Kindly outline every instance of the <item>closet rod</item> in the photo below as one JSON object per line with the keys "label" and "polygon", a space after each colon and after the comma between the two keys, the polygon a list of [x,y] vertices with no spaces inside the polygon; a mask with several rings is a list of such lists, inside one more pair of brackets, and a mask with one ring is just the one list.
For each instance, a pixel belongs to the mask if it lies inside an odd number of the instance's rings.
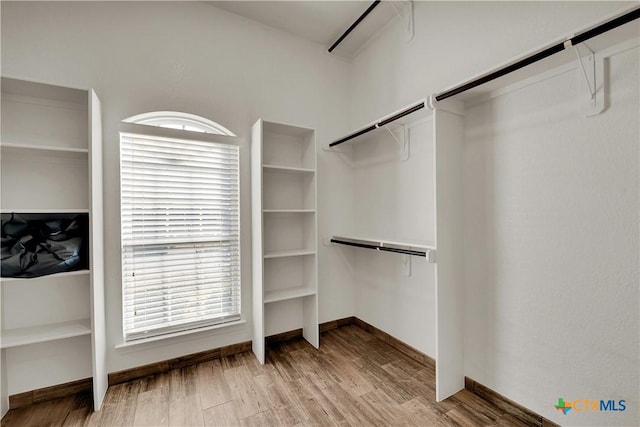
{"label": "closet rod", "polygon": [[362,20],[379,4],[381,0],[377,0],[372,3],[358,19],[338,38],[328,50],[330,54],[350,33],[357,25],[359,25]]}
{"label": "closet rod", "polygon": [[329,242],[344,245],[364,248],[377,250],[396,253],[425,257],[426,259],[426,252],[404,249],[386,247],[382,246],[372,245],[361,243],[350,242],[332,238]]}
{"label": "closet rod", "polygon": [[625,24],[640,18],[640,7],[634,10],[574,36],[566,41],[555,44],[538,52],[488,74],[435,96],[435,101],[441,101],[491,81],[508,74],[560,52],[569,47],[574,46]]}
{"label": "closet rod", "polygon": [[329,147],[332,147],[341,144],[357,137],[361,135],[379,128],[421,109],[426,107],[425,101],[423,101],[400,112],[390,117],[381,120],[376,123],[342,138],[329,144]]}

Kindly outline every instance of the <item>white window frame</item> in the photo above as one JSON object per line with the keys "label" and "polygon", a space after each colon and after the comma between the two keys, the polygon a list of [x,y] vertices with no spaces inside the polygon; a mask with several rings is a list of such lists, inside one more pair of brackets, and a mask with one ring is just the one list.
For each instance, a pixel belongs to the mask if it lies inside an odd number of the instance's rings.
{"label": "white window frame", "polygon": [[[165,111],[152,112],[144,113],[127,118],[122,122],[153,126],[212,134],[232,136],[236,136],[234,133],[225,127],[213,121],[206,118],[183,112]],[[186,127],[196,128],[198,129],[186,129]]]}
{"label": "white window frame", "polygon": [[[193,132],[154,125],[128,123],[124,120],[120,125],[120,134],[142,135],[152,137],[177,139],[233,145],[239,147],[240,139],[236,137],[222,134]],[[160,334],[152,334],[148,336],[137,336],[133,338],[127,338],[125,329],[124,308],[125,291],[123,276],[122,287],[122,299],[121,303],[122,315],[122,328],[123,346],[167,338],[229,326],[234,326],[245,322],[242,313],[242,296],[239,297],[239,316],[231,319],[226,323],[215,322],[187,328],[177,331],[170,331]],[[238,223],[239,245],[241,245],[242,238],[241,215],[241,183],[239,170],[238,198],[239,202],[238,213]],[[240,274],[239,291],[242,295],[242,258],[240,249]],[[120,248],[124,247],[121,232],[120,239]],[[119,176],[121,186],[121,170]],[[121,254],[121,269],[123,260]],[[241,161],[239,152],[239,163]],[[232,131],[227,131],[232,135]]]}

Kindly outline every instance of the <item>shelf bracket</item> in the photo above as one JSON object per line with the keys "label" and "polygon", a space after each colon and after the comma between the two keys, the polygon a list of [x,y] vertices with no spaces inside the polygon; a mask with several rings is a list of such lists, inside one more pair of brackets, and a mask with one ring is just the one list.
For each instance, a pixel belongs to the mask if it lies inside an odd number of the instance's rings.
{"label": "shelf bracket", "polygon": [[347,154],[347,152],[339,149],[322,146],[321,147],[322,151],[333,153]]}
{"label": "shelf bracket", "polygon": [[401,140],[395,134],[388,126],[389,125],[384,125],[384,128],[387,130],[398,145],[400,149],[400,158],[403,162],[410,158],[410,130],[408,126],[404,124],[400,126],[401,132]]}
{"label": "shelf bracket", "polygon": [[321,146],[322,151],[335,154],[346,164],[351,168],[355,167],[354,161],[352,159],[352,150],[350,146],[347,150],[343,150],[338,148],[333,148]]}
{"label": "shelf bracket", "polygon": [[426,258],[427,262],[431,263],[435,263],[436,261],[436,254],[435,250],[432,250],[430,249],[426,251]]}
{"label": "shelf bracket", "polygon": [[[395,12],[400,18],[403,22],[406,34],[405,39],[407,43],[413,40],[415,35],[414,18],[414,0],[410,0],[406,1],[399,2],[391,1],[386,4],[390,4],[393,8]],[[394,3],[402,3],[404,7],[403,11],[399,11],[396,7]]]}
{"label": "shelf bracket", "polygon": [[402,273],[407,277],[411,277],[412,275],[412,265],[411,256],[406,254],[403,254],[401,258],[401,265]]}
{"label": "shelf bracket", "polygon": [[604,60],[595,54],[586,43],[582,43],[588,52],[583,57],[580,53],[578,44],[573,46],[579,67],[579,71],[586,86],[588,97],[584,97],[583,93],[585,88],[579,84],[579,92],[581,111],[587,116],[592,116],[600,114],[604,109]]}

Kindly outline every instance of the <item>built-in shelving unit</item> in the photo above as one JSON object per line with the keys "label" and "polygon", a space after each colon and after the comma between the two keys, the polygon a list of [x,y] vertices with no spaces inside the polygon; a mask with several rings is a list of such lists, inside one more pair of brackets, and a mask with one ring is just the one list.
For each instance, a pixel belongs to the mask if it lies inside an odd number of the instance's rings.
{"label": "built-in shelving unit", "polygon": [[252,224],[253,258],[253,317],[254,325],[253,350],[260,362],[264,363],[266,355],[265,337],[274,334],[302,327],[304,338],[317,348],[319,343],[317,304],[317,260],[316,163],[315,130],[259,120],[252,128]]}
{"label": "built-in shelving unit", "polygon": [[80,219],[83,237],[82,262],[75,271],[67,271],[35,277],[4,277],[0,279],[1,293],[1,322],[2,374],[7,386],[2,388],[2,416],[8,408],[8,396],[89,377],[93,379],[95,409],[100,407],[107,387],[106,368],[103,261],[102,183],[102,159],[100,103],[93,91],[62,87],[2,77],[1,191],[0,208],[3,223],[14,214],[25,220]]}
{"label": "built-in shelving unit", "polygon": [[[381,182],[382,171],[394,171],[393,179],[400,184],[402,177],[407,186],[414,184],[416,171],[433,170],[432,174],[421,176],[424,181],[411,195],[404,191],[403,196],[421,200],[425,193],[433,195],[419,204],[412,205],[424,210],[419,218],[411,215],[402,235],[409,236],[418,229],[433,229],[435,242],[391,238],[387,239],[368,236],[384,232],[394,235],[391,229],[399,227],[398,224],[371,224],[371,218],[383,218],[374,211],[369,211],[358,226],[365,229],[365,237],[356,233],[330,237],[325,243],[345,247],[352,247],[368,259],[362,265],[371,265],[376,262],[367,257],[376,256],[376,252],[401,254],[408,257],[401,260],[397,271],[403,271],[407,277],[411,278],[411,269],[407,263],[411,256],[423,257],[437,268],[421,269],[423,279],[428,275],[428,282],[435,282],[436,394],[439,402],[465,387],[462,365],[462,308],[461,265],[462,193],[461,180],[462,174],[463,106],[455,101],[436,102],[432,96],[395,111],[330,142],[324,149],[328,151],[340,151],[342,144],[354,147],[351,156],[368,159],[368,155],[385,155],[389,149],[381,150],[379,142],[398,145],[401,153],[399,160],[391,169],[360,168],[357,172],[362,183],[366,181],[364,174],[375,173],[374,182]],[[386,197],[387,205],[402,202],[402,195],[385,193],[376,197]],[[413,174],[403,174],[402,167],[412,167]],[[422,216],[429,222],[427,226],[416,224]],[[414,129],[421,125],[418,138],[413,136]],[[389,301],[383,301],[378,310],[384,310]],[[409,154],[413,151],[420,151],[420,156],[416,158]],[[387,161],[397,161],[393,157],[385,156]],[[409,143],[422,145],[409,148]]]}
{"label": "built-in shelving unit", "polygon": [[[387,115],[330,142],[322,149],[339,152],[341,144],[357,146],[360,154],[366,153],[367,145],[360,142],[384,137],[399,144],[404,155],[401,159],[406,161],[409,156],[409,132],[399,133],[394,128],[407,126],[416,115],[427,114],[432,121],[433,162],[426,163],[423,167],[433,167],[435,243],[421,245],[399,239],[383,240],[373,238],[334,237],[328,240],[342,245],[382,250],[391,247],[421,248],[426,253],[437,250],[437,263],[433,273],[435,277],[435,318],[436,400],[441,401],[464,388],[462,316],[463,312],[462,297],[462,224],[463,128],[464,102],[472,104],[486,97],[512,90],[519,85],[530,85],[533,78],[548,78],[551,73],[567,72],[577,68],[581,71],[575,74],[579,81],[581,110],[586,116],[600,114],[606,107],[606,51],[618,45],[623,49],[637,46],[638,24],[628,25],[640,18],[640,8],[634,5],[609,17],[515,58],[463,82]],[[383,310],[387,307],[385,302],[379,309]],[[355,149],[342,152],[353,154]]]}

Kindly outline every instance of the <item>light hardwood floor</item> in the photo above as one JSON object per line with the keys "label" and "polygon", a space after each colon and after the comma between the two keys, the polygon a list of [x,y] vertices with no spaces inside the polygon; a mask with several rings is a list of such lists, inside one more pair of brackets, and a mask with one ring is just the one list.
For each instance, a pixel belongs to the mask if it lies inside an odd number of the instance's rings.
{"label": "light hardwood floor", "polygon": [[83,394],[12,410],[2,419],[2,426],[198,426],[202,425],[223,426],[447,426],[452,425],[475,426],[524,426],[521,422],[468,391],[463,391],[440,403],[435,402],[434,368],[422,365],[355,325],[350,325],[323,333],[320,350],[316,350],[304,340],[270,344],[267,363],[263,366],[248,352],[110,387],[101,412],[91,412],[91,395]]}

